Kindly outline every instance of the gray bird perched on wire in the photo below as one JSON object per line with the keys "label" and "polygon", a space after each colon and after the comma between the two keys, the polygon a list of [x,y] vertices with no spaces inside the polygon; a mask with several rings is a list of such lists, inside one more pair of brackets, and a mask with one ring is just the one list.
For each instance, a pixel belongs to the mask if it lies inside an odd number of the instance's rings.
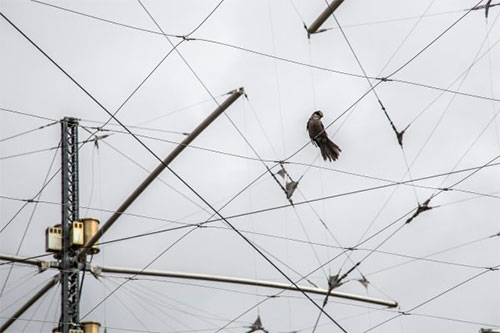
{"label": "gray bird perched on wire", "polygon": [[329,139],[327,134],[321,121],[323,114],[320,110],[314,112],[308,120],[306,128],[309,133],[310,139],[312,140],[313,144],[319,147],[323,158],[325,160],[333,161],[337,160],[341,151],[340,147],[338,146]]}

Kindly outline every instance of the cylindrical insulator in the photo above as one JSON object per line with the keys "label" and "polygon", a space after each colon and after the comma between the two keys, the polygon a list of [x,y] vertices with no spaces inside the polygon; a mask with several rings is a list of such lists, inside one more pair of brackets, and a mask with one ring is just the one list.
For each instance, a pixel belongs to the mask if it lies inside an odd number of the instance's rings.
{"label": "cylindrical insulator", "polygon": [[99,333],[100,325],[101,327],[100,323],[91,321],[87,322],[83,322],[81,323],[83,330],[84,333]]}
{"label": "cylindrical insulator", "polygon": [[[84,225],[84,241],[86,245],[90,239],[98,232],[99,228],[99,220],[92,218],[84,218],[80,220],[82,221]],[[90,254],[95,254],[99,253],[100,249],[98,244],[94,244],[91,249],[89,253]]]}

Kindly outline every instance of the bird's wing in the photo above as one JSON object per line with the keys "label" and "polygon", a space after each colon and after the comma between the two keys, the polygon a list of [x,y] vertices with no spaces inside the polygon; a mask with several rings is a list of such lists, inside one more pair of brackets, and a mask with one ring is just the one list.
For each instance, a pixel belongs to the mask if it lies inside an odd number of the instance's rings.
{"label": "bird's wing", "polygon": [[319,119],[311,119],[308,123],[308,127],[309,135],[311,139],[317,141],[317,139],[325,133],[324,131],[324,127],[322,123]]}

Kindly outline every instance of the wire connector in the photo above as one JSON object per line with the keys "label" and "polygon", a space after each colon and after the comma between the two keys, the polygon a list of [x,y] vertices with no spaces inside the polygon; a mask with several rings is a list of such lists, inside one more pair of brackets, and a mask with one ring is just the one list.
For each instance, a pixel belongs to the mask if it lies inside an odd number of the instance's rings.
{"label": "wire connector", "polygon": [[424,202],[425,203],[420,204],[415,212],[405,223],[406,224],[408,224],[409,223],[419,215],[424,212],[432,209],[434,207],[429,206],[430,200],[433,198],[431,197]]}

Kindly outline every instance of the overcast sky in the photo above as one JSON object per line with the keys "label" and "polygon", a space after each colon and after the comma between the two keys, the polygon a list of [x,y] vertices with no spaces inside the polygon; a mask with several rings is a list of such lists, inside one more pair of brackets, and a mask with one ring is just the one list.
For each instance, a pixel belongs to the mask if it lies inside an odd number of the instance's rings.
{"label": "overcast sky", "polygon": [[[500,198],[499,170],[500,138],[497,115],[500,111],[498,7],[490,7],[488,20],[483,9],[468,12],[479,0],[346,0],[322,26],[326,31],[308,37],[305,29],[327,6],[323,0],[48,1],[0,0],[0,11],[68,73],[108,111],[112,113],[162,159],[235,89],[243,86],[247,95],[239,98],[170,165],[175,172],[295,282],[315,271],[299,284],[327,288],[327,276],[346,273],[359,262],[337,290],[399,302],[399,310],[331,297],[324,310],[348,332],[478,332],[480,328],[500,327],[500,273],[487,269],[499,265]],[[60,173],[51,180],[38,198],[36,193],[60,167],[60,119],[67,116],[80,119],[80,142],[109,119],[107,113],[9,24],[0,17],[0,254],[27,256],[44,255],[45,228],[60,223]],[[126,283],[102,303],[103,299],[130,275],[105,274],[99,279],[85,275],[81,304],[81,320],[97,320],[111,332],[214,332],[234,320],[224,331],[243,332],[259,316],[268,332],[312,332],[320,310],[300,293],[288,291],[269,299],[280,290],[206,282],[142,277]],[[286,279],[224,222],[217,221],[200,228],[191,227],[103,245],[91,264],[221,275],[286,283]],[[98,143],[85,143],[80,150],[80,217],[94,217],[104,222],[158,163],[157,159],[113,120],[96,135],[109,135]],[[102,242],[211,219],[213,211],[169,171],[164,171],[102,238]],[[4,321],[58,271],[37,272],[33,266],[0,264],[0,323]],[[60,288],[54,288],[10,328],[9,332],[50,332],[59,320]],[[328,135],[343,149],[338,162],[324,162],[304,131],[308,117],[320,108]],[[276,161],[283,161],[290,178],[300,181],[291,206],[266,166],[279,172]],[[315,332],[342,332],[324,314]],[[381,104],[399,133],[405,129],[402,148]],[[405,223],[430,197],[429,209]],[[310,295],[320,307],[324,297]],[[347,257],[343,247],[356,247]],[[364,277],[370,282],[366,288],[358,281]],[[147,11],[168,36],[163,36]],[[34,198],[41,201],[37,204],[21,201]]]}

